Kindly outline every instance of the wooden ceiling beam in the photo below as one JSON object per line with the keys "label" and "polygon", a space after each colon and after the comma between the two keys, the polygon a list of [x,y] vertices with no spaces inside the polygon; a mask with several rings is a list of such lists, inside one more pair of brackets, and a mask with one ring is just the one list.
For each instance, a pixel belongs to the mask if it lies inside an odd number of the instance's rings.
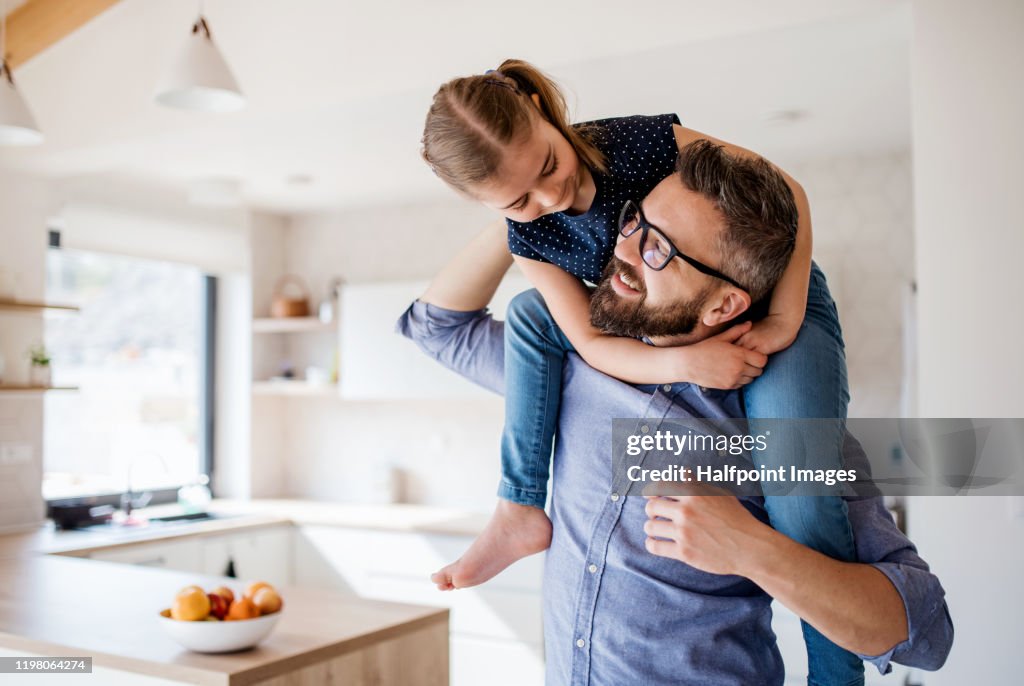
{"label": "wooden ceiling beam", "polygon": [[118,2],[120,0],[30,0],[12,11],[7,17],[7,28],[5,52],[10,68],[15,69],[88,22]]}

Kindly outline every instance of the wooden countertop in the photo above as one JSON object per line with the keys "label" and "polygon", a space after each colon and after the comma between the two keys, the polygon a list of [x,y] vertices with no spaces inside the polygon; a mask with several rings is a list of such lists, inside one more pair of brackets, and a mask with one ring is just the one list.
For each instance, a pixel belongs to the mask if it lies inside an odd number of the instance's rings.
{"label": "wooden countertop", "polygon": [[240,500],[218,499],[211,503],[211,510],[220,513],[246,513],[285,518],[296,524],[322,525],[393,531],[410,531],[461,536],[478,536],[483,530],[490,515],[453,508],[406,504],[371,505],[349,504],[296,499],[265,499],[246,501]]}
{"label": "wooden countertop", "polygon": [[[50,524],[23,532],[0,535],[0,560],[30,554],[57,554],[81,557],[92,552],[145,542],[221,534],[251,528],[264,528],[269,526],[316,525],[395,531],[409,531],[461,536],[476,536],[482,531],[488,515],[457,509],[405,504],[385,505],[361,505],[289,499],[240,500],[216,499],[210,503],[209,510],[225,517],[171,526],[154,526],[116,532],[93,528],[88,530],[58,531]],[[147,516],[158,516],[177,511],[178,505],[163,505],[136,511]]]}
{"label": "wooden countertop", "polygon": [[[208,508],[223,518],[171,526],[161,525],[121,530],[56,531],[51,524],[26,531],[0,535],[0,647],[42,655],[93,656],[95,665],[200,684],[231,686],[265,680],[398,635],[448,621],[448,610],[367,600],[343,594],[298,587],[281,588],[286,607],[272,634],[255,650],[226,655],[202,655],[185,650],[164,634],[156,618],[159,611],[169,606],[177,590],[194,583],[209,589],[224,584],[238,588],[237,580],[78,558],[97,551],[148,542],[225,534],[246,529],[299,525],[315,525],[474,536],[482,530],[487,516],[461,510],[412,505],[357,505],[285,499],[244,501],[217,499]],[[179,510],[175,504],[137,511],[146,516],[159,516]]]}
{"label": "wooden countertop", "polygon": [[158,625],[157,612],[168,606],[179,588],[195,583],[209,589],[222,584],[240,586],[232,579],[50,555],[30,555],[0,560],[0,646],[43,655],[92,656],[95,665],[199,684],[237,686],[263,680],[433,624],[447,622],[448,610],[374,601],[300,587],[279,588],[286,604],[279,622],[269,637],[252,651],[221,655],[206,655],[189,652],[171,640]]}

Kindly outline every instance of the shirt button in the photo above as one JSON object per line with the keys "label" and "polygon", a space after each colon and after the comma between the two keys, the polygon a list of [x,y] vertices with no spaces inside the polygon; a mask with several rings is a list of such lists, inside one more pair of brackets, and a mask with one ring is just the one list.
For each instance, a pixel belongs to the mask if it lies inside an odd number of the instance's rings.
{"label": "shirt button", "polygon": [[663,391],[667,393],[672,391],[672,387],[670,384],[666,384],[662,386],[663,390]]}
{"label": "shirt button", "polygon": [[708,387],[700,386],[699,389],[702,393],[706,393],[708,389],[706,388]]}
{"label": "shirt button", "polygon": [[640,427],[640,431],[645,434],[649,432],[649,426],[645,424]]}
{"label": "shirt button", "polygon": [[582,648],[586,645],[584,639],[580,638],[578,638],[576,642],[577,647]]}
{"label": "shirt button", "polygon": [[597,569],[598,569],[596,565],[595,564],[591,564],[588,566],[588,570],[591,574],[596,573]]}
{"label": "shirt button", "polygon": [[613,502],[618,500],[620,496],[619,495],[618,493],[612,493],[610,497]]}

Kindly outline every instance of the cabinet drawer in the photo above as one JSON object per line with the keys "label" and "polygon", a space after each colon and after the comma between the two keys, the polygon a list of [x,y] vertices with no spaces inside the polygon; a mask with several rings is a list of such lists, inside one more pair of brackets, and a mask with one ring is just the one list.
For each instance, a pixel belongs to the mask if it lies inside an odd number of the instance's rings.
{"label": "cabinet drawer", "polygon": [[513,591],[483,587],[450,592],[440,592],[431,582],[394,575],[371,573],[365,586],[365,596],[376,599],[451,608],[450,627],[453,635],[473,636],[540,644],[542,640],[542,614],[541,597],[537,592]]}
{"label": "cabinet drawer", "polygon": [[542,645],[507,642],[473,637],[452,636],[450,641],[451,661],[451,686],[477,686],[484,683],[490,686],[544,686],[544,659]]}
{"label": "cabinet drawer", "polygon": [[[430,574],[461,556],[472,542],[473,537],[409,532],[395,532],[325,526],[302,526],[300,536],[305,553],[298,555],[296,569],[297,577],[307,576],[322,582],[330,580],[332,573],[340,573],[352,583],[357,583],[360,575],[371,572],[387,575],[397,574],[428,581]],[[543,573],[543,555],[534,555],[516,563],[488,582],[485,588],[518,591],[540,591]]]}
{"label": "cabinet drawer", "polygon": [[89,555],[90,559],[142,566],[148,566],[190,572],[201,572],[199,544],[193,540],[138,544],[93,553]]}
{"label": "cabinet drawer", "polygon": [[291,581],[290,566],[291,549],[289,528],[283,527],[260,531],[253,531],[222,536],[206,537],[200,540],[201,554],[201,569],[204,574],[223,576],[227,574],[229,561],[233,566],[236,577],[241,581],[263,580],[276,586],[288,585]]}

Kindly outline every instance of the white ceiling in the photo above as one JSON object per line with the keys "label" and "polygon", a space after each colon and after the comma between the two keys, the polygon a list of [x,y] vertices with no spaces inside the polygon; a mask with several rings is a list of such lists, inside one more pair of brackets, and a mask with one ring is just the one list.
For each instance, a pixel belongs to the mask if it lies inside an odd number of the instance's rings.
{"label": "white ceiling", "polygon": [[[174,187],[198,178],[225,177],[239,179],[248,205],[291,212],[406,200],[447,192],[418,159],[423,117],[436,86],[452,76],[483,71],[509,56],[530,59],[558,77],[578,99],[577,119],[636,113],[678,112],[685,125],[752,148],[781,161],[909,146],[909,4],[880,0],[804,0],[636,1],[601,6],[582,0],[522,0],[500,3],[463,0],[340,2],[329,0],[206,0],[205,8],[213,33],[250,101],[247,110],[230,115],[169,111],[152,103],[153,88],[187,34],[198,4],[193,0],[125,0],[22,67],[15,76],[48,139],[42,147],[0,150],[0,167],[62,179],[93,179],[105,186],[122,179]],[[790,110],[807,113],[801,121],[785,124],[770,121],[772,113]],[[312,183],[297,187],[286,180],[297,173],[312,176]]]}

